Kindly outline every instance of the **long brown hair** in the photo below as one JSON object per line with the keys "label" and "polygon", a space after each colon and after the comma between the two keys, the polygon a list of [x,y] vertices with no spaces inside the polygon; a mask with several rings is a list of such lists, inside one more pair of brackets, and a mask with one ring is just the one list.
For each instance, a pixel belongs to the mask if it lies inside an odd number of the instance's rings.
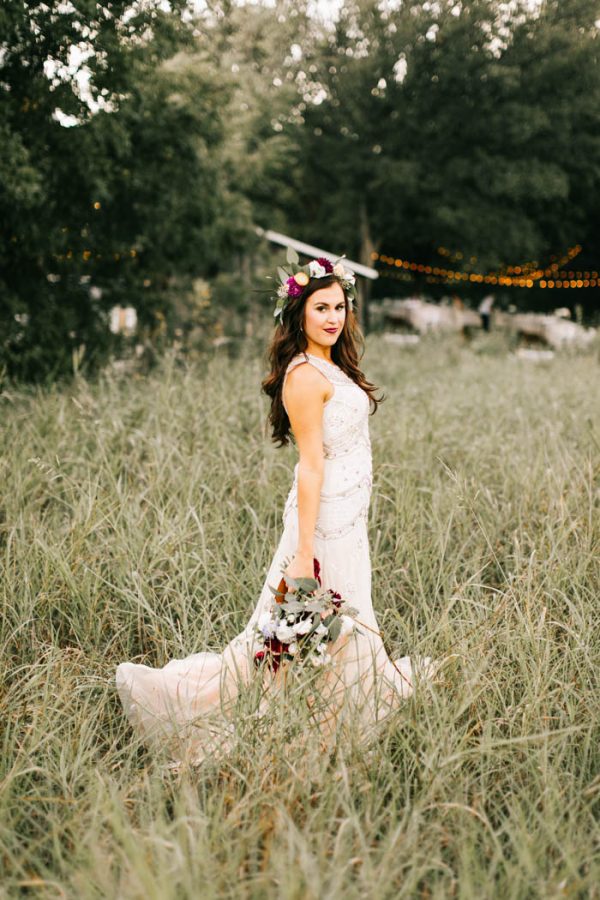
{"label": "long brown hair", "polygon": [[[336,283],[343,287],[336,276],[331,274],[317,279],[313,277],[300,296],[288,298],[280,322],[277,326],[269,346],[268,357],[271,371],[262,382],[262,389],[271,399],[271,406],[268,418],[272,431],[272,439],[279,447],[289,443],[290,435],[290,422],[282,401],[283,384],[287,367],[294,357],[306,350],[308,343],[302,327],[306,301],[316,291]],[[338,339],[331,349],[331,359],[369,396],[372,415],[384,397],[375,397],[377,387],[366,379],[359,367],[359,361],[364,352],[364,339],[345,292],[346,312],[344,325]]]}

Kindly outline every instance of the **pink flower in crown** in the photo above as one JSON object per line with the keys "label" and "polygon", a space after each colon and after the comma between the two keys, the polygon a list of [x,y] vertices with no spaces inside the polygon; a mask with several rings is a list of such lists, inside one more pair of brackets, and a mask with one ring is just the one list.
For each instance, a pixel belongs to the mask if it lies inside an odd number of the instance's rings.
{"label": "pink flower in crown", "polygon": [[304,287],[297,282],[293,276],[287,279],[287,292],[289,297],[297,297],[301,295],[304,289]]}
{"label": "pink flower in crown", "polygon": [[326,271],[329,274],[333,272],[333,265],[329,259],[322,257],[318,257],[317,261]]}

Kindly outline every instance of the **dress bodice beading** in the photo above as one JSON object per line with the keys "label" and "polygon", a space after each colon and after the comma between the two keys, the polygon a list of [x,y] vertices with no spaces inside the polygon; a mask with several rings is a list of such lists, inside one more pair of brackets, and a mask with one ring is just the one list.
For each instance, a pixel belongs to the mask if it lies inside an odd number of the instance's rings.
{"label": "dress bodice beading", "polygon": [[[286,375],[299,364],[308,363],[316,367],[333,386],[333,396],[324,404],[322,429],[323,439],[324,472],[319,513],[315,530],[316,537],[328,540],[345,536],[355,527],[365,524],[369,507],[372,479],[371,446],[369,432],[369,399],[367,394],[338,366],[312,354],[302,353],[292,359],[287,368]],[[294,480],[284,508],[283,519],[297,510],[297,485],[298,463],[294,470]]]}

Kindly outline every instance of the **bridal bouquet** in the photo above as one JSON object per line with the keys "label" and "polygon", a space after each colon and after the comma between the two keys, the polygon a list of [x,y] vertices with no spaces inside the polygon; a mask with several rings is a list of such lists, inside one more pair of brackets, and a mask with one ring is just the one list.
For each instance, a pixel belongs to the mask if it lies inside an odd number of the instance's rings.
{"label": "bridal bouquet", "polygon": [[355,616],[358,612],[341,598],[340,594],[321,586],[319,562],[314,559],[314,578],[282,578],[277,590],[271,588],[274,595],[270,609],[262,614],[257,625],[257,638],[260,648],[255,654],[254,661],[257,666],[268,661],[275,672],[283,661],[298,660],[311,663],[315,667],[327,665],[332,659],[327,647],[341,636],[355,631],[355,624],[343,620],[342,616]]}

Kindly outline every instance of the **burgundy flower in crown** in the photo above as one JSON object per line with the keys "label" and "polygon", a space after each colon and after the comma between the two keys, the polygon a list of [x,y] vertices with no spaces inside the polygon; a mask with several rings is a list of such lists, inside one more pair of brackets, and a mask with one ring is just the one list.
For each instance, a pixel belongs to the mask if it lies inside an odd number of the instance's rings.
{"label": "burgundy flower in crown", "polygon": [[320,257],[315,261],[323,268],[324,268],[327,274],[331,274],[333,271],[333,263],[328,259],[324,257]]}
{"label": "burgundy flower in crown", "polygon": [[278,273],[279,283],[275,294],[276,304],[273,316],[281,318],[286,305],[289,299],[299,297],[311,280],[323,278],[333,274],[342,287],[351,310],[356,295],[355,276],[352,270],[343,265],[341,257],[333,262],[325,257],[320,257],[310,260],[305,266],[300,266],[298,254],[292,248],[288,248],[287,257],[288,268],[278,267]]}

